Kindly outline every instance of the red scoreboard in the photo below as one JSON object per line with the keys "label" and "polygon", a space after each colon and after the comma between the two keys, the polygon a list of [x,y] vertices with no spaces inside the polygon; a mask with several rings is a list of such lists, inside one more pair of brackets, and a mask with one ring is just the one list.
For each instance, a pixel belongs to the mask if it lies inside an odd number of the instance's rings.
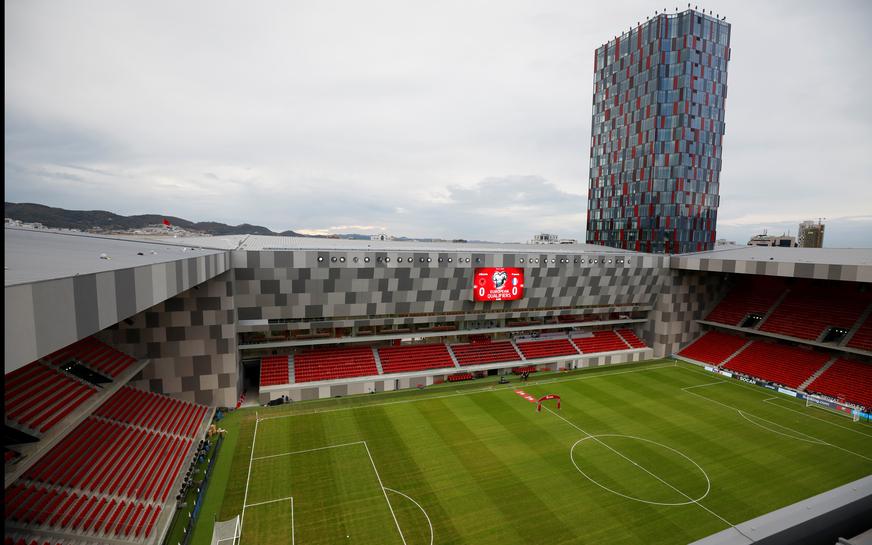
{"label": "red scoreboard", "polygon": [[524,272],[522,268],[476,268],[474,275],[473,301],[508,301],[522,299],[524,291]]}

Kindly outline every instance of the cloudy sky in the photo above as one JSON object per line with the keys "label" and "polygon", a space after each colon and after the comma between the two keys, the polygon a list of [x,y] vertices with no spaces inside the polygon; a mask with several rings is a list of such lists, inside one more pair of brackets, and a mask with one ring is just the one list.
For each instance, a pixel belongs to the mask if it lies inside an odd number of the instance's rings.
{"label": "cloudy sky", "polygon": [[[78,209],[105,209],[124,214],[156,213],[309,232],[386,232],[399,235],[510,241],[528,240],[535,232],[554,232],[564,237],[584,239],[594,49],[658,9],[688,5],[641,2],[518,1],[216,2],[6,0],[5,6],[5,199]],[[872,2],[731,1],[699,6],[726,15],[733,26],[718,236],[743,242],[757,230],[795,232],[799,220],[828,217],[827,246],[872,246],[872,31]]]}

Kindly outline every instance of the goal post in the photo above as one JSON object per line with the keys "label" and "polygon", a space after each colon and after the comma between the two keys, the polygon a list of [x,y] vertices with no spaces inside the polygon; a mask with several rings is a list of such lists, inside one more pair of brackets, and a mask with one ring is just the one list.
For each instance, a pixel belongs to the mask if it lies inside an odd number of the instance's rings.
{"label": "goal post", "polygon": [[861,411],[847,404],[822,397],[813,395],[806,395],[806,407],[815,407],[830,411],[851,418],[853,422],[858,422],[860,419]]}
{"label": "goal post", "polygon": [[238,515],[229,520],[221,522],[216,521],[214,524],[211,545],[236,545],[240,537],[239,530],[240,517]]}

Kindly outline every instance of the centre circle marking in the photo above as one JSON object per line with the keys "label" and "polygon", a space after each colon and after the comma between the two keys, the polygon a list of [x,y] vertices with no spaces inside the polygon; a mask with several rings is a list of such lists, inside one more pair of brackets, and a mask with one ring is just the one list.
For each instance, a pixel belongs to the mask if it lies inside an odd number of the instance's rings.
{"label": "centre circle marking", "polygon": [[[658,442],[648,439],[635,436],[619,434],[598,434],[596,435],[589,435],[575,442],[570,449],[570,458],[576,470],[593,483],[605,490],[619,496],[632,500],[647,504],[667,506],[676,506],[687,505],[698,502],[705,498],[709,493],[711,489],[711,482],[708,475],[702,467],[687,455],[673,448]],[[706,480],[707,485],[705,491],[700,497],[682,502],[660,502],[639,498],[625,494],[612,489],[595,480],[581,469],[575,460],[573,453],[576,447],[582,442],[593,439],[597,440],[605,437],[621,437],[645,442],[656,445],[669,450],[692,463],[702,474]],[[635,465],[641,467],[637,462],[630,460]],[[678,491],[683,495],[685,493]]]}

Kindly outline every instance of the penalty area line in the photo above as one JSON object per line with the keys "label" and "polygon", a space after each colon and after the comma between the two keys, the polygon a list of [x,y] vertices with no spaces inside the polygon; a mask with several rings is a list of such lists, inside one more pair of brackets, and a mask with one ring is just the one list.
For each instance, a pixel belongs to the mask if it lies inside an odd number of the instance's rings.
{"label": "penalty area line", "polygon": [[382,482],[380,475],[372,457],[366,441],[363,441],[366,451],[371,463],[379,484],[392,516],[399,534],[404,545],[407,545],[403,534],[389,499],[387,495],[387,491]]}
{"label": "penalty area line", "polygon": [[301,450],[278,454],[255,457],[254,460],[260,460],[278,457],[287,456],[330,449],[354,445],[364,443],[364,441],[354,441],[356,442],[351,442],[308,449]]}
{"label": "penalty area line", "polygon": [[239,525],[239,543],[241,543],[241,538],[244,522],[245,512],[249,487],[254,452],[256,443],[256,439],[259,421],[258,413],[256,410],[255,418],[256,416],[256,421],[251,448],[250,458],[247,477],[241,517]]}
{"label": "penalty area line", "polygon": [[264,501],[250,504],[247,504],[246,507],[250,507],[268,504],[283,501],[291,500],[292,503],[293,499],[293,496],[289,496],[287,497],[277,499]]}
{"label": "penalty area line", "polygon": [[[734,411],[745,420],[750,422],[746,415],[748,415],[783,429],[786,429],[812,440],[813,441],[806,441],[798,437],[792,436],[787,437],[813,444],[817,444],[834,448],[864,459],[868,461],[872,462],[872,458],[828,442],[819,438],[796,430],[788,426],[782,425],[767,419],[742,410],[737,407],[733,406],[688,390],[683,390],[687,393],[713,403],[715,403],[729,410]],[[764,427],[757,423],[751,422],[764,429],[768,429],[768,431],[781,435],[786,435]]]}

